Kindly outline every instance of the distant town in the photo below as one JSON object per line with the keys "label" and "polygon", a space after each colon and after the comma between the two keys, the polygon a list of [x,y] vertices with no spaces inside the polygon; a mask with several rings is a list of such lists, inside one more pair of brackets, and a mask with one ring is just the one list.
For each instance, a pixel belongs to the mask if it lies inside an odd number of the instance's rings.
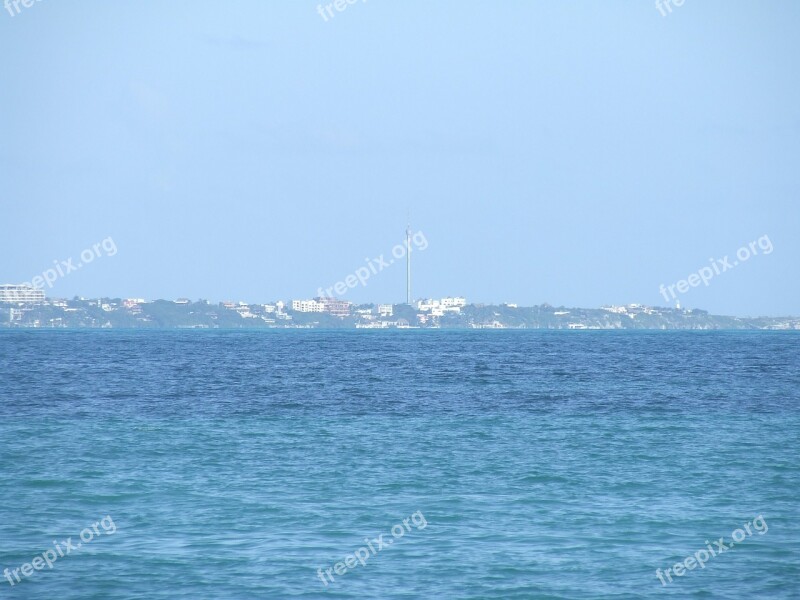
{"label": "distant town", "polygon": [[685,329],[692,330],[739,329],[800,330],[800,317],[762,317],[748,318],[712,315],[705,310],[656,307],[634,304],[622,306],[606,306],[596,309],[555,307],[548,304],[526,307],[511,303],[496,305],[468,303],[466,298],[458,296],[418,300],[410,303],[358,304],[330,297],[279,301],[263,304],[227,301],[216,303],[185,298],[149,301],[139,298],[84,298],[62,299],[46,297],[44,290],[18,285],[0,285],[0,328],[41,328],[258,329],[339,328],[362,329],[544,329],[581,330],[634,329]]}

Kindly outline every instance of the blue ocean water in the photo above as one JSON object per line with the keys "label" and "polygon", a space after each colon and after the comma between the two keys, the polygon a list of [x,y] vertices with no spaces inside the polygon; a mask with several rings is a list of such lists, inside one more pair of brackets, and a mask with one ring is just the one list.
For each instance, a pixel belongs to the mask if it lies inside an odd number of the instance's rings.
{"label": "blue ocean water", "polygon": [[[237,332],[183,331],[9,331],[0,333],[0,570],[0,598],[796,598],[800,595],[800,335],[791,332],[303,331]],[[57,559],[26,576],[18,569],[49,550]],[[730,549],[709,554],[720,537],[726,547],[737,528],[746,537]],[[695,555],[705,562],[690,569],[684,559]],[[80,542],[82,546],[65,554],[64,541]],[[345,557],[368,552],[363,565]],[[655,576],[672,567],[671,582]],[[679,576],[673,566],[680,561],[687,567]]]}

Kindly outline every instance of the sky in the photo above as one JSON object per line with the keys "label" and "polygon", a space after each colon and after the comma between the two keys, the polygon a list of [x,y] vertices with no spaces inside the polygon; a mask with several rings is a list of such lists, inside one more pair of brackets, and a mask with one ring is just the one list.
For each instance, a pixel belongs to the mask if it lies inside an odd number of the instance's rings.
{"label": "sky", "polygon": [[[793,0],[758,2],[690,0],[663,13],[649,0],[457,2],[365,0],[328,13],[316,1],[39,1],[0,10],[0,284],[28,281],[52,268],[62,270],[44,289],[52,297],[197,298],[252,302],[309,298],[356,273],[404,241],[407,222],[425,243],[412,251],[414,298],[462,295],[470,302],[592,307],[611,304],[674,305],[739,316],[800,315],[800,35],[800,4]],[[404,302],[406,280],[403,259],[378,269],[339,297],[355,302]],[[694,273],[706,276],[699,284],[674,287]]]}

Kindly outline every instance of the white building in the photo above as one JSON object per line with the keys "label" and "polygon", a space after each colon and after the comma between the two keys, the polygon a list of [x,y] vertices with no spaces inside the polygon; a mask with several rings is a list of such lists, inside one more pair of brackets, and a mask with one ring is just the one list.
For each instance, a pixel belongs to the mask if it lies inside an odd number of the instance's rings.
{"label": "white building", "polygon": [[463,297],[446,297],[441,299],[440,303],[443,308],[456,307],[464,307],[466,304],[466,299]]}
{"label": "white building", "polygon": [[320,313],[324,312],[326,304],[313,300],[292,300],[292,310],[298,312],[315,312]]}
{"label": "white building", "polygon": [[613,313],[618,314],[626,314],[627,310],[625,306],[620,306],[612,305],[610,306],[601,306],[602,310]]}
{"label": "white building", "polygon": [[440,308],[440,301],[433,299],[428,299],[426,300],[422,300],[418,301],[417,305],[417,309],[421,311],[429,311],[435,308]]}
{"label": "white building", "polygon": [[17,302],[28,303],[43,302],[45,299],[45,294],[43,290],[26,285],[0,284],[0,302]]}
{"label": "white building", "polygon": [[239,306],[234,309],[242,318],[257,318],[257,315],[253,314],[250,310],[249,306],[244,304],[240,304]]}
{"label": "white building", "polygon": [[423,311],[430,311],[434,314],[442,315],[442,311],[455,312],[460,312],[460,308],[466,306],[466,299],[463,297],[446,297],[439,300],[433,299],[422,300],[418,301],[417,306],[418,310]]}
{"label": "white building", "polygon": [[389,304],[379,304],[378,307],[378,314],[382,317],[389,317],[393,316],[393,305]]}

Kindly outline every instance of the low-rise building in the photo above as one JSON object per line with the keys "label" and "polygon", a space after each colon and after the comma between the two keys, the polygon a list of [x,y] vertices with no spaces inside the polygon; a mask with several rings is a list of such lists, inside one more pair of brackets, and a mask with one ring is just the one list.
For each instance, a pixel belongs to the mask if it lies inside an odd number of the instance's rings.
{"label": "low-rise building", "polygon": [[350,316],[352,304],[348,301],[341,300],[330,297],[321,297],[316,299],[319,303],[323,305],[323,312],[330,314],[334,316],[343,317]]}
{"label": "low-rise building", "polygon": [[312,313],[319,313],[324,312],[325,305],[321,302],[314,300],[293,300],[291,304],[292,306],[292,310],[297,312]]}
{"label": "low-rise building", "polygon": [[439,300],[433,299],[422,300],[418,301],[417,306],[418,310],[431,312],[440,315],[444,313],[441,311],[460,312],[460,308],[466,306],[466,299],[463,297],[444,297]]}
{"label": "low-rise building", "polygon": [[626,314],[627,310],[625,306],[620,306],[612,305],[610,306],[602,306],[601,309],[605,311],[617,314]]}
{"label": "low-rise building", "polygon": [[38,303],[45,301],[45,294],[43,290],[26,285],[5,284],[0,286],[0,302]]}
{"label": "low-rise building", "polygon": [[441,299],[440,303],[442,307],[446,308],[451,307],[462,307],[466,306],[466,299],[463,297],[446,297]]}
{"label": "low-rise building", "polygon": [[250,309],[249,305],[241,303],[234,310],[243,318],[257,318],[257,315],[253,314]]}
{"label": "low-rise building", "polygon": [[429,311],[440,306],[439,300],[429,299],[424,300],[417,301],[417,306],[418,310],[423,311]]}

